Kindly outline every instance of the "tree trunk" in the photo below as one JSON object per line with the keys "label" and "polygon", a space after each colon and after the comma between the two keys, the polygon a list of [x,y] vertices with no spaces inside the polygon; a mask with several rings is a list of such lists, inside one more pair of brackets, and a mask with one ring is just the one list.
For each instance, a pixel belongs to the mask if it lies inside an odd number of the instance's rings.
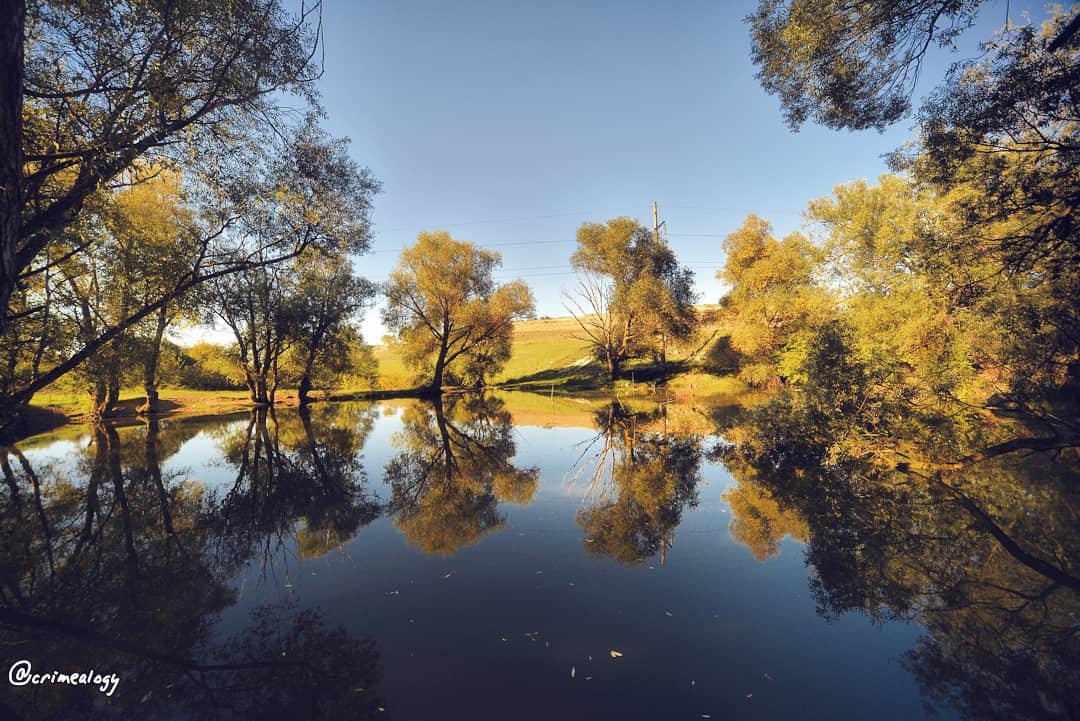
{"label": "tree trunk", "polygon": [[10,303],[18,273],[16,262],[22,204],[22,130],[25,0],[0,0],[0,129],[0,234],[0,339],[9,334]]}
{"label": "tree trunk", "polygon": [[619,377],[619,364],[614,352],[608,352],[606,355],[607,370],[611,381],[616,381]]}
{"label": "tree trunk", "polygon": [[247,386],[249,394],[249,400],[253,403],[258,403],[258,391],[256,379],[254,374],[247,370],[244,371],[245,377],[245,385]]}
{"label": "tree trunk", "polygon": [[29,405],[29,397],[24,394],[14,394],[10,396],[0,395],[0,442],[9,442],[16,439],[23,420],[24,413]]}
{"label": "tree trunk", "polygon": [[429,391],[435,394],[441,394],[443,384],[448,347],[444,341],[440,346],[439,354],[436,360],[432,383]]}
{"label": "tree trunk", "polygon": [[113,414],[116,406],[119,400],[120,390],[120,377],[119,358],[112,362],[107,380],[107,396],[103,418]]}
{"label": "tree trunk", "polygon": [[161,346],[165,329],[168,323],[168,317],[166,307],[162,307],[159,312],[154,337],[151,342],[151,346],[144,363],[143,372],[143,383],[145,395],[145,403],[137,410],[141,414],[157,414],[160,410],[157,383],[157,372],[160,358]]}
{"label": "tree trunk", "polygon": [[107,380],[104,378],[96,379],[90,392],[91,400],[90,415],[91,421],[96,422],[100,421],[105,418],[109,408],[109,388]]}
{"label": "tree trunk", "polygon": [[309,394],[312,388],[311,375],[310,370],[306,370],[300,380],[298,391],[298,404],[302,407],[308,405],[310,402]]}
{"label": "tree trunk", "polygon": [[270,405],[270,399],[268,393],[268,385],[266,375],[259,375],[254,378],[252,393],[252,401],[256,404],[266,406]]}

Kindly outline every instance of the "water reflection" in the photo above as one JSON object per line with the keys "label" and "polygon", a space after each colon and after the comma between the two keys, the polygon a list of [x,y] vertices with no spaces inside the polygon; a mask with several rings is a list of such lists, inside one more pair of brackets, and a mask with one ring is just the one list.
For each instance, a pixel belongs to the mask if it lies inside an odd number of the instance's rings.
{"label": "water reflection", "polygon": [[[818,697],[840,698],[855,658],[889,664],[870,697],[916,681],[929,703],[951,719],[1064,719],[1080,717],[1080,525],[1075,452],[1002,455],[940,466],[883,462],[898,446],[914,457],[919,443],[966,437],[955,427],[888,438],[861,436],[811,398],[778,397],[749,412],[727,407],[717,418],[722,440],[670,430],[689,426],[667,407],[611,402],[590,406],[592,429],[559,429],[554,410],[544,412],[553,429],[512,425],[513,399],[465,394],[390,410],[364,404],[320,404],[304,412],[260,412],[212,421],[156,422],[137,428],[96,427],[65,455],[0,448],[0,648],[41,668],[95,669],[122,674],[120,693],[109,700],[83,687],[26,687],[3,696],[0,714],[26,718],[389,718],[376,686],[420,717],[439,715],[454,686],[471,699],[483,688],[502,689],[499,704],[471,711],[487,719],[523,716],[514,699],[541,697],[548,717],[652,718],[661,707],[673,717],[724,716],[723,693],[755,719],[868,715],[873,705],[818,706]],[[863,615],[877,623],[914,622],[920,631],[885,653],[881,633],[843,636],[842,651],[821,650],[842,631],[812,621],[814,606],[824,620]],[[318,575],[283,569],[299,588],[284,593],[274,574],[297,559],[321,558]],[[780,676],[793,639],[813,633],[819,645]],[[454,578],[433,554],[450,555],[471,544],[478,546],[456,559]],[[808,573],[787,549],[785,537],[803,543]],[[457,660],[445,685],[423,675]],[[810,585],[812,600],[802,616],[798,591]],[[894,719],[921,715],[917,706],[892,713]],[[732,539],[750,550],[720,555]],[[613,647],[627,655],[601,667]],[[571,425],[588,423],[578,403]],[[310,599],[330,600],[326,616]],[[505,598],[496,609],[475,599]],[[658,705],[634,715],[643,698]],[[380,657],[393,660],[383,681]],[[886,660],[904,651],[903,668]]]}
{"label": "water reflection", "polygon": [[590,554],[610,557],[624,564],[639,564],[659,554],[659,562],[663,565],[684,511],[697,505],[702,452],[700,439],[694,436],[674,436],[664,432],[666,407],[644,411],[634,411],[616,400],[595,413],[598,434],[585,444],[576,473],[587,477],[589,482],[588,503],[577,515],[577,522],[585,532],[585,549]]}
{"label": "water reflection", "polygon": [[[305,529],[338,528],[344,512],[348,531],[365,515],[351,464],[342,458],[360,445],[332,432],[320,437],[301,421],[293,431],[267,429],[265,418],[253,417],[247,426],[252,438],[246,463],[240,451],[238,485],[223,504],[205,486],[177,471],[165,472],[161,464],[200,428],[196,424],[150,424],[141,430],[96,426],[73,464],[54,463],[36,469],[18,448],[0,449],[0,462],[7,490],[0,500],[0,535],[4,552],[0,578],[0,645],[31,660],[38,671],[96,670],[121,676],[120,692],[108,699],[89,687],[56,685],[23,686],[1,710],[10,718],[318,718],[371,717],[380,704],[374,693],[358,694],[354,688],[374,686],[379,676],[377,649],[371,641],[359,640],[325,622],[318,611],[277,605],[254,608],[246,627],[229,638],[218,638],[214,630],[219,614],[237,600],[230,580],[252,555],[253,540],[292,525],[302,516]],[[270,490],[276,484],[294,486],[290,492]],[[246,543],[222,541],[232,535]]]}
{"label": "water reflection", "polygon": [[300,557],[317,557],[350,541],[363,526],[378,518],[383,509],[377,499],[368,493],[360,452],[373,425],[375,409],[355,404],[322,405],[313,410],[305,408],[296,413],[275,414],[265,409],[254,410],[246,424],[227,430],[218,441],[225,461],[236,469],[235,481],[221,502],[215,530],[224,553],[248,557],[259,553],[269,564],[285,542],[296,536]]}
{"label": "water reflection", "polygon": [[[733,511],[744,494],[769,497],[770,518],[784,518],[808,539],[806,558],[813,571],[811,583],[821,616],[832,619],[856,611],[879,621],[910,620],[925,628],[925,634],[904,660],[933,706],[955,710],[968,719],[1070,719],[1080,717],[1080,541],[1075,450],[1061,453],[1009,454],[918,471],[909,463],[894,465],[880,459],[902,442],[901,437],[867,440],[845,432],[842,420],[823,412],[812,399],[784,397],[771,402],[724,430],[730,441],[719,451],[742,489],[732,497]],[[940,427],[941,437],[962,438],[961,432]],[[907,440],[906,453],[917,454],[917,447]]]}
{"label": "water reflection", "polygon": [[427,553],[451,555],[464,546],[474,543],[486,534],[504,528],[504,519],[497,508],[500,502],[528,505],[540,481],[538,468],[519,468],[512,463],[516,450],[513,425],[501,399],[488,395],[458,395],[410,406],[403,412],[402,427],[393,442],[400,451],[385,467],[385,477],[392,489],[391,513],[409,543]]}

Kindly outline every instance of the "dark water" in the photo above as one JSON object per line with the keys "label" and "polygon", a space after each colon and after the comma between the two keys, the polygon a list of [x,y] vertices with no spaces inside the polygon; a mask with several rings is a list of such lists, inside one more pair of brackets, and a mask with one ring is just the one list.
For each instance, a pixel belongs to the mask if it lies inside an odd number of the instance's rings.
{"label": "dark water", "polygon": [[[3,568],[0,637],[5,673],[15,660],[28,659],[36,670],[115,672],[121,680],[111,698],[90,687],[2,685],[3,711],[24,718],[793,719],[1075,718],[1079,608],[1075,579],[1075,468],[1049,457],[1022,490],[995,479],[1010,468],[987,470],[991,495],[954,502],[895,487],[837,489],[817,483],[786,497],[720,454],[715,409],[668,409],[584,401],[549,407],[534,397],[453,399],[439,408],[420,403],[321,405],[312,410],[91,431],[70,440],[43,439],[3,453]],[[1008,526],[988,525],[987,518],[1008,517]]]}

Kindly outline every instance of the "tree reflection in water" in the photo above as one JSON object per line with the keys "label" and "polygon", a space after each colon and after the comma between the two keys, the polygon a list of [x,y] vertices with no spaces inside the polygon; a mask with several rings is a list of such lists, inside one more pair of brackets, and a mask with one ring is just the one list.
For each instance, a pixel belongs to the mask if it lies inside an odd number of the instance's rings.
{"label": "tree reflection in water", "polygon": [[356,459],[365,431],[352,431],[353,416],[316,434],[309,419],[296,418],[268,429],[265,417],[254,416],[248,424],[248,450],[237,453],[238,483],[222,504],[203,485],[162,469],[162,463],[201,428],[191,423],[151,423],[141,430],[94,426],[90,443],[74,465],[34,468],[24,453],[13,447],[0,449],[4,488],[0,495],[0,537],[4,551],[0,580],[0,642],[14,657],[31,659],[36,670],[79,670],[118,674],[122,679],[115,695],[107,698],[91,687],[55,685],[27,686],[0,704],[0,715],[12,718],[72,719],[113,718],[367,718],[377,714],[378,652],[373,642],[351,638],[344,630],[327,627],[316,610],[274,606],[253,609],[248,625],[224,641],[214,630],[221,612],[237,601],[229,581],[271,537],[293,527],[336,542],[355,531],[373,512],[362,491],[363,477]]}
{"label": "tree reflection in water", "polygon": [[380,503],[366,491],[365,475],[359,454],[374,422],[374,408],[355,404],[323,404],[313,409],[301,408],[297,413],[276,414],[264,409],[253,411],[246,425],[228,430],[219,441],[226,461],[237,469],[232,489],[224,497],[217,517],[219,542],[226,554],[252,556],[260,553],[265,561],[272,561],[291,538],[296,537],[300,557],[319,556],[350,541],[361,527],[377,519],[383,510]]}
{"label": "tree reflection in water", "polygon": [[400,452],[389,461],[385,469],[385,477],[392,489],[391,514],[408,542],[426,553],[451,555],[461,548],[476,542],[484,535],[504,527],[504,517],[499,513],[498,504],[504,502],[525,505],[531,501],[539,482],[539,469],[519,468],[512,463],[516,450],[512,420],[501,399],[489,395],[449,395],[427,403],[417,403],[404,410],[401,430],[393,439]]}
{"label": "tree reflection in water", "polygon": [[[914,620],[926,630],[921,640],[906,656],[905,663],[919,681],[929,704],[953,707],[970,720],[1069,719],[1080,718],[1080,533],[1076,449],[977,456],[964,446],[973,437],[970,429],[941,422],[932,428],[914,423],[910,435],[899,422],[889,438],[851,426],[850,416],[827,412],[835,403],[819,397],[784,393],[727,426],[718,453],[743,488],[774,500],[776,515],[804,521],[812,588],[821,615],[830,618],[854,611],[878,620]],[[944,452],[967,461],[937,464],[911,460]],[[901,452],[907,460],[894,462]]]}
{"label": "tree reflection in water", "polygon": [[585,445],[574,472],[576,477],[584,476],[589,480],[588,505],[577,513],[577,521],[586,533],[585,548],[590,554],[610,557],[622,563],[637,564],[659,554],[661,564],[666,563],[666,553],[674,541],[674,533],[685,510],[696,506],[702,456],[701,442],[698,437],[669,435],[664,431],[666,407],[644,412],[635,412],[616,401],[596,412],[595,420],[599,433]]}

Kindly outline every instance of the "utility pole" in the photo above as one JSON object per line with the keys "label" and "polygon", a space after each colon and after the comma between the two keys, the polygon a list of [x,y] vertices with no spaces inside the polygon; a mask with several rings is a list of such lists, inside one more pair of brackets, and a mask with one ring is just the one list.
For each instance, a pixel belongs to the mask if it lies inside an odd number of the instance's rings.
{"label": "utility pole", "polygon": [[[666,350],[666,331],[661,329],[661,351],[660,356],[662,377],[666,378],[667,373]],[[660,229],[661,225],[658,213],[658,204],[654,200],[653,205],[654,237],[657,244],[661,243]]]}

